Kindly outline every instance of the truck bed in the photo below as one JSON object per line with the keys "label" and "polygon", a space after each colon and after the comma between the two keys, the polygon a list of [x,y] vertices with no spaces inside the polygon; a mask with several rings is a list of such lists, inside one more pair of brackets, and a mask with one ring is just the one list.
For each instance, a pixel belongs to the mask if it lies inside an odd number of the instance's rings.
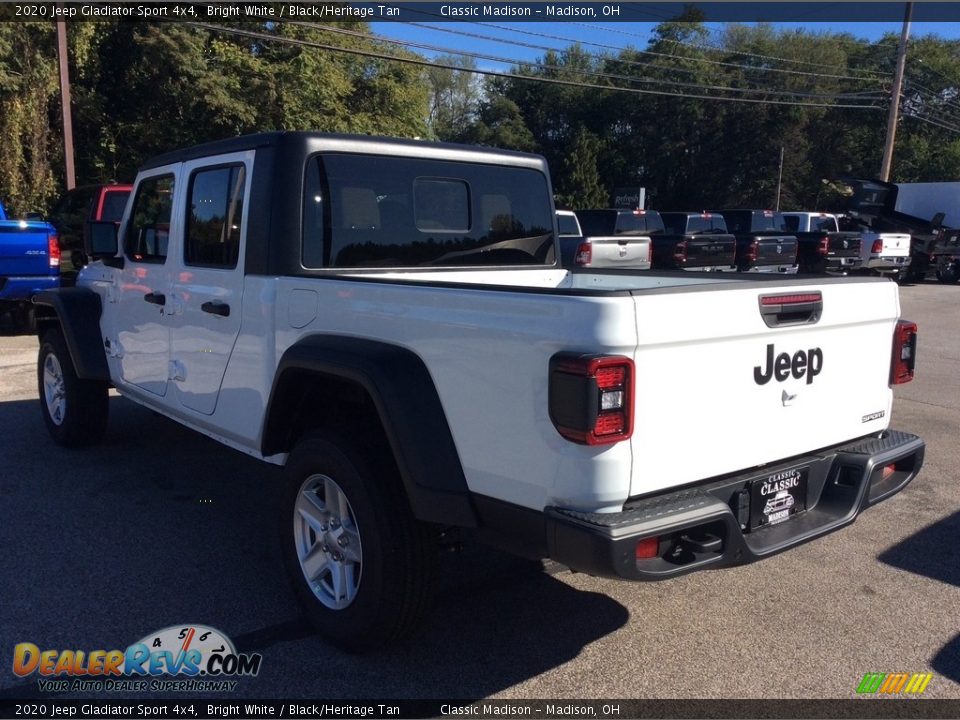
{"label": "truck bed", "polygon": [[[244,373],[269,373],[286,348],[311,331],[356,336],[402,345],[421,356],[433,375],[472,491],[535,509],[553,505],[598,511],[619,509],[628,498],[739,471],[874,433],[887,427],[892,394],[888,384],[890,344],[899,309],[896,284],[882,278],[805,278],[733,274],[705,275],[677,272],[577,272],[542,270],[357,272],[328,278],[284,278],[276,289],[277,346],[263,348],[242,330],[223,387],[250,385]],[[633,439],[594,450],[571,443],[559,435],[547,413],[548,366],[555,353],[577,351],[628,356],[636,363],[638,390]],[[820,293],[823,313],[815,323],[768,327],[761,312],[760,297],[801,295]],[[774,356],[804,354],[806,364],[819,348],[823,372],[758,384],[753,373],[766,365],[771,344]],[[259,413],[222,398],[216,411],[244,424],[234,439],[257,446]],[[247,277],[246,296],[271,298],[270,279]],[[263,310],[251,303],[243,326],[263,324]],[[493,428],[489,442],[477,444],[472,433],[480,426]],[[844,413],[831,412],[842,394]],[[628,483],[623,476],[624,464],[632,468]],[[785,407],[784,396],[797,398],[793,406]]]}

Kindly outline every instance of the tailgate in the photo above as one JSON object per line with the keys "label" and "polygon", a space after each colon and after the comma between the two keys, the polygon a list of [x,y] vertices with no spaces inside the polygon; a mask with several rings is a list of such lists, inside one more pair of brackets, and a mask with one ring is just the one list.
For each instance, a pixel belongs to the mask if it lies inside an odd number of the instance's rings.
{"label": "tailgate", "polygon": [[650,269],[650,240],[649,236],[624,235],[607,237],[590,237],[585,240],[591,244],[591,257],[590,268],[597,268]]}
{"label": "tailgate", "polygon": [[879,253],[884,257],[904,257],[909,255],[911,244],[911,236],[908,234],[895,234],[883,233],[879,237],[882,242],[882,253]]}
{"label": "tailgate", "polygon": [[735,264],[736,241],[733,235],[699,235],[685,237],[687,261],[683,264],[686,268],[702,266],[712,266],[731,265]]}
{"label": "tailgate", "polygon": [[861,238],[859,233],[853,232],[834,232],[828,234],[829,241],[828,246],[828,257],[859,257],[861,250]]}
{"label": "tailgate", "polygon": [[[770,463],[880,431],[888,426],[892,397],[889,381],[893,330],[900,311],[896,283],[872,279],[851,282],[794,284],[744,282],[744,289],[704,289],[700,291],[635,295],[637,315],[636,388],[631,497]],[[760,311],[760,297],[805,294],[821,292],[822,308],[819,320],[811,324],[768,327]]]}
{"label": "tailgate", "polygon": [[797,251],[797,240],[795,236],[761,236],[757,238],[759,242],[755,265],[792,265],[796,263]]}
{"label": "tailgate", "polygon": [[0,277],[49,275],[50,271],[48,255],[48,233],[28,226],[24,229],[15,221],[0,222]]}

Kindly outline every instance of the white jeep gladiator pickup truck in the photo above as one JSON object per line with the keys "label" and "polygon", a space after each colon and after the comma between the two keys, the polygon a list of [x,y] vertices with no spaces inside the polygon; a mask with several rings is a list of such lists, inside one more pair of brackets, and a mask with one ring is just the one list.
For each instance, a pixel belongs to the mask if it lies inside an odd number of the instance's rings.
{"label": "white jeep gladiator pickup truck", "polygon": [[342,648],[362,649],[408,634],[427,610],[432,571],[441,534],[466,532],[530,558],[550,557],[576,571],[642,581],[759,560],[852,523],[861,511],[901,490],[922,467],[924,442],[889,427],[894,385],[913,377],[917,326],[899,319],[898,285],[886,279],[567,271],[557,264],[557,227],[547,166],[540,156],[412,141],[299,133],[270,133],[225,140],[159,156],[141,168],[121,223],[91,223],[87,249],[91,260],[73,287],[41,294],[38,381],[42,416],[53,439],[67,447],[93,443],[105,432],[110,385],[131,400],[283,470],[282,551],[296,592],[317,629]]}

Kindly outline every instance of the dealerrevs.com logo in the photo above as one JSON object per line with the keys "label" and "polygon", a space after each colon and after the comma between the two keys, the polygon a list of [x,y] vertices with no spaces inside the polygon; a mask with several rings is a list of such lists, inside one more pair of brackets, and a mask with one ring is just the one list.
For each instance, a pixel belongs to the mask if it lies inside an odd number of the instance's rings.
{"label": "dealerrevs.com logo", "polygon": [[263,657],[258,653],[238,653],[229,637],[214,628],[195,624],[168,627],[147,636],[123,650],[42,650],[36,644],[25,642],[15,645],[13,656],[13,672],[20,677],[38,676],[38,690],[52,692],[75,691],[233,691],[237,685],[236,677],[257,676]]}

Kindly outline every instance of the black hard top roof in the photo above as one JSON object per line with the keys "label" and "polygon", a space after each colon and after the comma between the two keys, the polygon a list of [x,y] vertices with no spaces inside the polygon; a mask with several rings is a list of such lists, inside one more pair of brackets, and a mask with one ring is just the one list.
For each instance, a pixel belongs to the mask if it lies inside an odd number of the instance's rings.
{"label": "black hard top roof", "polygon": [[305,146],[316,140],[338,140],[343,142],[356,143],[356,150],[361,151],[364,145],[394,145],[400,148],[429,148],[486,153],[493,155],[520,158],[538,157],[530,154],[495,148],[487,148],[457,144],[367,135],[336,134],[306,131],[274,131],[227,138],[190,147],[155,156],[141,166],[141,170],[182,162],[204,157],[244,151],[287,143]]}

